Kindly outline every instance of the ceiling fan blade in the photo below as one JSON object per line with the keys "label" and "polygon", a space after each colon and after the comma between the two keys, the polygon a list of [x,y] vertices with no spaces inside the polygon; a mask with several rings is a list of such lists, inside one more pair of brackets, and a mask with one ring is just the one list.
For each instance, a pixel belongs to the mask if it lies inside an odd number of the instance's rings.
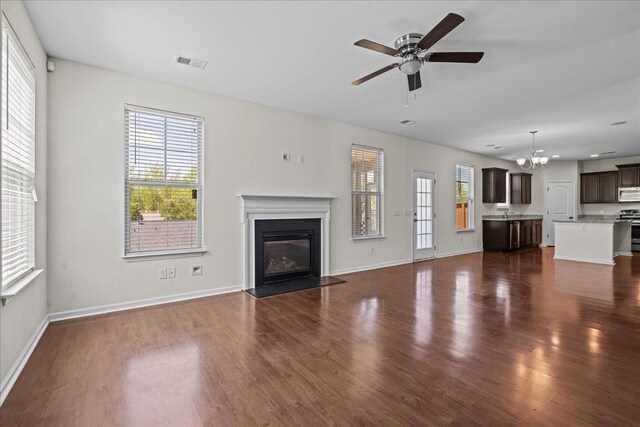
{"label": "ceiling fan blade", "polygon": [[463,17],[454,13],[450,13],[417,43],[417,47],[423,50],[427,50],[464,21]]}
{"label": "ceiling fan blade", "polygon": [[482,58],[485,52],[437,52],[435,53],[431,53],[426,56],[427,62],[440,62],[463,63],[478,63]]}
{"label": "ceiling fan blade", "polygon": [[398,55],[399,51],[390,47],[371,41],[366,39],[362,39],[354,43],[354,45],[375,51],[392,56]]}
{"label": "ceiling fan blade", "polygon": [[421,88],[421,82],[420,71],[417,71],[415,74],[406,76],[408,77],[408,79],[409,91],[413,91],[418,89]]}
{"label": "ceiling fan blade", "polygon": [[358,85],[367,81],[394,68],[395,68],[399,65],[397,64],[392,64],[385,67],[365,76],[359,79],[352,82],[351,84],[354,85]]}

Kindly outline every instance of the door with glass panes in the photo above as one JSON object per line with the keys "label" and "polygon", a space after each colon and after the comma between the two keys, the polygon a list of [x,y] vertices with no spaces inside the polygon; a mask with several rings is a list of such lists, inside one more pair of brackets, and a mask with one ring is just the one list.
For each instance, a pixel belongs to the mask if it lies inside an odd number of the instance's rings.
{"label": "door with glass panes", "polygon": [[435,258],[435,221],[436,217],[435,210],[435,205],[436,183],[435,173],[423,171],[413,171],[413,261],[434,258]]}

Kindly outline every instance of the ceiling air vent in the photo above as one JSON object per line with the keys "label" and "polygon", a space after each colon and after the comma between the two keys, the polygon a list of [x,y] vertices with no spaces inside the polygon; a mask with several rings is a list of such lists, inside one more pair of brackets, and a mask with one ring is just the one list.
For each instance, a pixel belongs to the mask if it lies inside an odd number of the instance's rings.
{"label": "ceiling air vent", "polygon": [[404,120],[400,121],[400,123],[408,126],[411,126],[416,124],[416,122],[411,120],[405,119],[407,120]]}
{"label": "ceiling air vent", "polygon": [[204,69],[207,64],[207,62],[202,60],[191,58],[178,54],[176,58],[177,63],[200,69]]}

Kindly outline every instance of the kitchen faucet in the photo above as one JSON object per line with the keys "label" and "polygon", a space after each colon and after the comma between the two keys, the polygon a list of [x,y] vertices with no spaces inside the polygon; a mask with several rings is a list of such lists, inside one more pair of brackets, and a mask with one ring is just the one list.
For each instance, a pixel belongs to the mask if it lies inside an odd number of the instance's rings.
{"label": "kitchen faucet", "polygon": [[504,214],[504,218],[508,218],[510,214],[511,215],[517,215],[517,213],[513,211],[509,210],[507,210]]}

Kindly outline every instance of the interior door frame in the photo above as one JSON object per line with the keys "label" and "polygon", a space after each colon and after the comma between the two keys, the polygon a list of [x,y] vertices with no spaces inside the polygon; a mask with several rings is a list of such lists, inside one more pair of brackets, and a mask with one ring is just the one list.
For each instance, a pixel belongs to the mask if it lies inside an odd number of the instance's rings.
{"label": "interior door frame", "polygon": [[[422,173],[433,174],[434,178],[433,189],[432,209],[434,214],[432,219],[433,223],[432,229],[433,231],[432,236],[433,240],[434,254],[433,260],[437,258],[437,197],[437,172],[434,170],[430,170],[413,168],[410,175],[411,179],[411,201],[412,201],[410,218],[411,228],[411,246],[412,262],[416,262],[414,249],[416,244],[416,239],[414,227],[414,215],[417,202],[416,199],[415,176],[416,173]],[[424,259],[419,259],[420,261]]]}
{"label": "interior door frame", "polygon": [[561,179],[557,180],[554,179],[550,180],[545,180],[544,195],[544,204],[543,221],[544,225],[543,240],[543,246],[549,246],[548,234],[548,227],[550,226],[548,206],[548,197],[547,197],[551,183],[559,183],[572,184],[573,188],[573,196],[571,201],[574,211],[574,217],[578,216],[577,215],[577,210],[576,199],[578,190],[576,184],[576,180],[563,180]]}

